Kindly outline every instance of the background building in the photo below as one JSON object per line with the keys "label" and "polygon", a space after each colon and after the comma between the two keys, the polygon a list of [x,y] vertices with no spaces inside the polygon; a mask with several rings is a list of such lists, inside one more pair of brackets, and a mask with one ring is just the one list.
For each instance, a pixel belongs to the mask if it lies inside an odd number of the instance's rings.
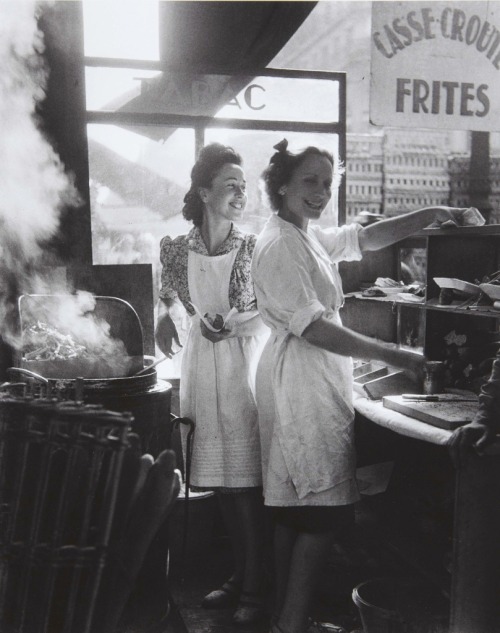
{"label": "background building", "polygon": [[447,205],[449,197],[448,149],[447,135],[445,132],[387,129],[384,135],[384,165],[383,212],[389,217],[424,206]]}
{"label": "background building", "polygon": [[346,222],[349,223],[357,219],[360,213],[383,214],[383,180],[384,158],[383,154],[384,138],[383,134],[347,134],[347,143],[346,177],[347,181],[346,192]]}

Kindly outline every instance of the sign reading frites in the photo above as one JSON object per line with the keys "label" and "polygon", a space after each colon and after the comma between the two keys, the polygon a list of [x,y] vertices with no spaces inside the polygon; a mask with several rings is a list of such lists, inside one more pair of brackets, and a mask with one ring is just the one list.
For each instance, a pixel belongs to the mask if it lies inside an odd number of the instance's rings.
{"label": "sign reading frites", "polygon": [[500,1],[445,2],[430,0],[403,2],[374,2],[372,8],[370,120],[377,125],[483,131],[500,131]]}

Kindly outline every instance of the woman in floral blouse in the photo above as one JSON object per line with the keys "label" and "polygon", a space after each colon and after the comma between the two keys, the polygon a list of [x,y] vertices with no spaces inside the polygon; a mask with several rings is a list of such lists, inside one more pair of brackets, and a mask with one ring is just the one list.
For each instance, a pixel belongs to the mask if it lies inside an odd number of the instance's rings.
{"label": "woman in floral blouse", "polygon": [[256,406],[254,399],[251,370],[267,332],[257,312],[250,267],[256,236],[239,231],[233,223],[242,217],[247,202],[246,186],[241,157],[231,148],[215,143],[204,147],[191,173],[191,187],[184,200],[183,216],[195,225],[188,234],[176,238],[164,237],[161,242],[162,281],[160,297],[167,310],[159,317],[155,338],[162,353],[172,356],[172,340],[178,336],[168,310],[179,299],[191,317],[191,325],[183,354],[180,385],[180,414],[195,420],[191,480],[193,488],[216,491],[234,552],[235,570],[231,578],[204,598],[202,605],[207,608],[236,607],[233,620],[244,625],[263,616],[261,600],[262,505],[260,447]]}

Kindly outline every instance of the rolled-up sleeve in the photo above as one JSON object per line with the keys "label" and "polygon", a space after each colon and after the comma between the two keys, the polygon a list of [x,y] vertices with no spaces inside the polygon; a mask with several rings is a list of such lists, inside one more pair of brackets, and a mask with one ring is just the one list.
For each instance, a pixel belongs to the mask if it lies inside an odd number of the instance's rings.
{"label": "rolled-up sleeve", "polygon": [[319,300],[311,279],[310,268],[310,256],[302,246],[296,243],[290,244],[285,240],[279,239],[268,245],[254,261],[252,271],[257,299],[258,308],[265,322],[275,328],[287,330],[300,337],[305,329],[314,321],[323,315],[325,307]]}
{"label": "rolled-up sleeve", "polygon": [[359,243],[359,232],[363,227],[357,223],[352,223],[337,227],[332,227],[327,229],[323,229],[316,225],[311,227],[310,229],[326,251],[333,262],[346,261],[358,261],[362,259],[362,254]]}
{"label": "rolled-up sleeve", "polygon": [[290,331],[297,336],[301,336],[305,329],[314,321],[323,315],[325,308],[318,300],[312,300],[294,313],[290,321],[289,326]]}

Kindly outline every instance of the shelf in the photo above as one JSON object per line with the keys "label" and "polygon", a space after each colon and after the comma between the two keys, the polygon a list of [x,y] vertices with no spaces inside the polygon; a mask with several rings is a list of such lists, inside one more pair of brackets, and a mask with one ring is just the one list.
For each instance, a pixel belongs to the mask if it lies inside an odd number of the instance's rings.
{"label": "shelf", "polygon": [[353,292],[345,295],[346,299],[350,298],[359,300],[364,301],[373,301],[383,303],[388,303],[412,307],[424,307],[425,305],[424,301],[420,302],[414,302],[406,301],[402,299],[398,299],[394,296],[388,295],[384,297],[368,297],[362,296],[361,292]]}
{"label": "shelf", "polygon": [[442,228],[430,228],[424,229],[413,235],[412,237],[459,237],[482,236],[500,236],[500,224],[494,224],[492,225],[461,227],[452,227],[444,229]]}
{"label": "shelf", "polygon": [[418,308],[429,310],[434,310],[456,314],[487,317],[492,318],[500,318],[500,311],[490,306],[471,306],[461,307],[462,302],[457,302],[447,305],[443,305],[439,304],[437,299],[432,299],[426,302],[412,302],[398,299],[393,296],[379,297],[363,297],[360,292],[354,292],[345,295],[345,299],[356,299],[356,300],[395,304],[399,306]]}
{"label": "shelf", "polygon": [[474,316],[483,316],[491,318],[500,318],[500,311],[490,306],[485,305],[481,306],[471,306],[461,307],[461,302],[457,302],[456,304],[444,305],[439,304],[437,299],[432,299],[421,306],[429,309],[453,313],[456,314],[464,314]]}

